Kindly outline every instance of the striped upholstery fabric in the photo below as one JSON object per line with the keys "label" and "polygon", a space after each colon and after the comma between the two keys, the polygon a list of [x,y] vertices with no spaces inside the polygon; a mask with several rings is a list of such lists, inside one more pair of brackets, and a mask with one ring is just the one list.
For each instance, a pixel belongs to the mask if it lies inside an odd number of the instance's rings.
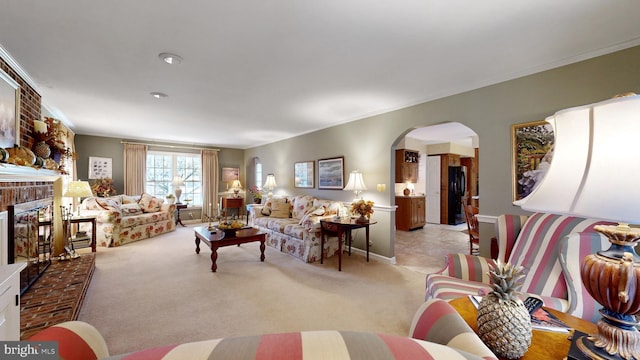
{"label": "striped upholstery fabric", "polygon": [[376,360],[399,359],[444,359],[449,360],[496,359],[491,353],[464,323],[463,319],[446,302],[439,300],[419,308],[412,332],[420,335],[423,339],[375,333],[348,331],[310,331],[241,337],[234,337],[186,343],[146,349],[127,354],[109,357],[105,341],[94,327],[84,322],[74,321],[58,324],[42,331],[29,339],[35,341],[58,341],[60,359],[87,360],[101,359],[124,360],[185,360],[213,359],[220,360],[250,360],[275,359],[279,360],[350,359]]}
{"label": "striped upholstery fabric", "polygon": [[411,325],[409,337],[424,340],[446,345],[455,348],[477,355],[485,359],[497,359],[495,355],[486,346],[469,326],[449,303],[443,300],[433,299],[426,302],[419,308],[414,317]]}
{"label": "striped upholstery fabric", "polygon": [[560,261],[565,278],[567,279],[569,306],[568,312],[572,315],[595,323],[601,318],[599,310],[602,306],[595,301],[590,295],[584,286],[582,281],[580,272],[582,260],[587,256],[601,250],[608,249],[611,244],[606,237],[596,232],[590,232],[588,233],[576,233],[563,237],[559,244]]}
{"label": "striped upholstery fabric", "polygon": [[427,279],[425,300],[435,299],[450,300],[463,296],[484,294],[492,290],[490,289],[489,283],[485,283],[465,280],[445,275],[433,274],[428,274]]}
{"label": "striped upholstery fabric", "polygon": [[498,259],[505,261],[510,257],[513,247],[523,225],[529,217],[522,215],[503,214],[498,217],[495,226],[495,231],[498,242]]}
{"label": "striped upholstery fabric", "polygon": [[[573,232],[594,232],[593,225],[607,223],[593,219],[543,213],[532,214],[522,228],[508,261],[513,264],[523,266],[527,272],[521,291],[561,299],[568,299],[568,292],[558,254],[558,244],[563,237]],[[563,307],[562,311],[569,310]],[[552,304],[544,304],[548,307]]]}
{"label": "striped upholstery fabric", "polygon": [[404,359],[408,360],[423,359],[480,359],[482,358],[443,345],[400,336],[361,332],[337,331],[308,331],[296,333],[268,334],[269,335],[229,338],[187,343],[159,349],[148,349],[126,355],[112,357],[111,360],[185,360],[213,359],[220,360],[272,360],[345,359],[382,360],[391,359]]}
{"label": "striped upholstery fabric", "polygon": [[87,323],[79,321],[69,321],[49,327],[29,338],[30,341],[58,341],[60,359],[69,360],[94,360],[104,358],[109,356],[107,345],[104,339],[97,329]]}
{"label": "striped upholstery fabric", "polygon": [[[534,294],[544,300],[545,306],[562,311],[568,311],[570,307],[568,286],[560,263],[558,245],[563,237],[572,233],[594,233],[593,227],[598,224],[608,224],[610,223],[591,219],[542,213],[535,213],[530,216],[502,215],[497,218],[496,230],[499,246],[499,258],[514,264],[523,266],[527,272],[522,288],[523,296]],[[489,288],[486,274],[479,278],[479,273],[487,273],[489,260],[461,254],[448,255],[445,268],[438,272],[427,275],[425,299],[437,298],[447,300],[471,294],[485,294]]]}

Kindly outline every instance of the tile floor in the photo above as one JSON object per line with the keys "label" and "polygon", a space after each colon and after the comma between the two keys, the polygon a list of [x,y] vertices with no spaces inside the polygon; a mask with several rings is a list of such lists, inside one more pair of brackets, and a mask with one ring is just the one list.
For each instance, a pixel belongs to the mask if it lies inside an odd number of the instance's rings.
{"label": "tile floor", "polygon": [[467,228],[466,224],[457,225],[457,226],[433,224],[428,224],[422,229],[407,231],[396,231],[395,244],[395,253],[397,264],[425,274],[439,270],[444,266],[444,259],[447,254],[452,253],[469,253],[469,237],[466,232]]}

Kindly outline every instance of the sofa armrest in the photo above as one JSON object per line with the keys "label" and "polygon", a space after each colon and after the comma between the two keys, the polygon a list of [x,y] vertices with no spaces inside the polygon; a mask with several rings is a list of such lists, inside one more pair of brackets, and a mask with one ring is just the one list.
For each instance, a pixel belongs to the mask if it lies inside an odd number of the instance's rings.
{"label": "sofa armrest", "polygon": [[176,209],[176,205],[174,204],[163,203],[161,206],[161,207],[160,211],[163,212],[173,213]]}
{"label": "sofa armrest", "polygon": [[52,326],[41,331],[29,338],[29,341],[54,341],[58,343],[58,349],[60,358],[68,360],[95,360],[104,358],[109,356],[107,345],[104,339],[97,329],[91,325],[87,323],[79,321],[69,321]]}
{"label": "sofa armrest", "polygon": [[122,213],[119,211],[111,209],[113,210],[82,210],[81,214],[84,216],[91,216],[95,217],[97,222],[102,223],[115,223],[122,218]]}
{"label": "sofa armrest", "polygon": [[415,314],[411,324],[409,336],[416,339],[437,343],[468,352],[476,355],[485,359],[498,359],[485,344],[480,339],[453,307],[448,302],[438,299],[430,299],[421,305]]}
{"label": "sofa armrest", "polygon": [[488,272],[491,265],[495,264],[494,260],[479,256],[457,253],[453,254],[448,254],[445,259],[445,267],[437,272],[437,274],[447,275],[458,279],[489,284],[489,279]]}

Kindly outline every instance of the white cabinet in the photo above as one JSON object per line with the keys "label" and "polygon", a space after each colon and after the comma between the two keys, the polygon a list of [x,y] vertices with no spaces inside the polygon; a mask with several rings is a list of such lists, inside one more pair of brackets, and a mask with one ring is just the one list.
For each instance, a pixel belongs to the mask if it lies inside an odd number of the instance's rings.
{"label": "white cabinet", "polygon": [[20,271],[26,267],[26,262],[0,266],[0,341],[16,341],[20,340]]}

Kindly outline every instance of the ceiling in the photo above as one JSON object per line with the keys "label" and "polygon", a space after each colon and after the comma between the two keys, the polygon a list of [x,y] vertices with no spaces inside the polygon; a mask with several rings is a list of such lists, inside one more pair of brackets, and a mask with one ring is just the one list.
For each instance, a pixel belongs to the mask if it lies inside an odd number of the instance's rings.
{"label": "ceiling", "polygon": [[[640,44],[640,1],[570,0],[515,1],[511,0],[415,0],[393,1],[346,0],[301,1],[297,0],[248,0],[226,1],[200,0],[122,0],[100,1],[68,0],[45,1],[27,0],[16,1],[0,0],[0,46],[18,63],[40,92],[45,108],[79,134],[229,147],[240,149],[268,143],[556,67]],[[157,58],[162,51],[176,53],[184,59],[180,65],[168,65]],[[157,100],[149,94],[156,91],[169,95]]]}

